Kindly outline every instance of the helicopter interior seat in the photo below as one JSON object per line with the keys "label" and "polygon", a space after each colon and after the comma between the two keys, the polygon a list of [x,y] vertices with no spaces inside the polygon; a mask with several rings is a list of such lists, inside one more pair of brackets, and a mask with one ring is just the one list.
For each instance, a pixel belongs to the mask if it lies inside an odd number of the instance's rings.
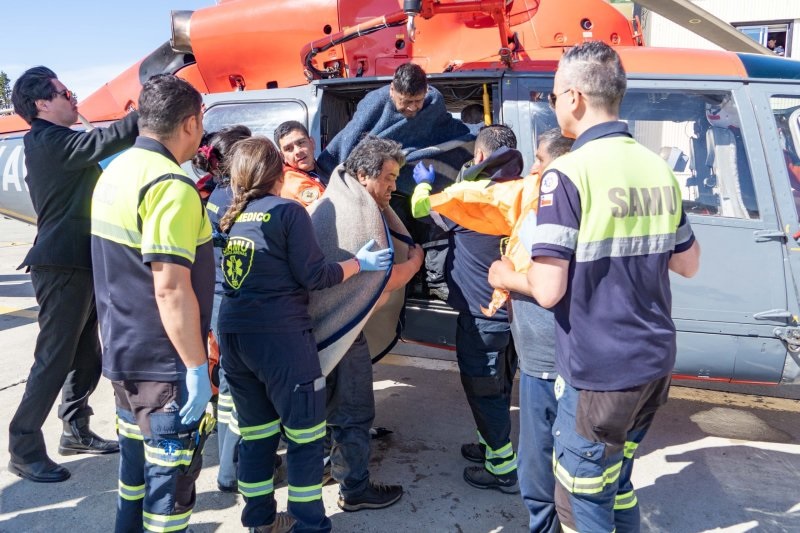
{"label": "helicopter interior seat", "polygon": [[712,126],[706,131],[707,158],[705,164],[710,170],[715,179],[715,190],[719,196],[720,216],[750,219],[753,215],[757,216],[758,211],[753,182],[740,133],[732,128]]}
{"label": "helicopter interior seat", "polygon": [[708,149],[705,136],[699,128],[699,124],[695,122],[695,134],[690,138],[689,151],[689,166],[692,174],[686,181],[686,188],[693,192],[694,200],[684,201],[684,206],[688,211],[706,214],[715,214],[719,208],[718,196],[714,192],[715,183],[711,167],[707,165],[708,155]]}

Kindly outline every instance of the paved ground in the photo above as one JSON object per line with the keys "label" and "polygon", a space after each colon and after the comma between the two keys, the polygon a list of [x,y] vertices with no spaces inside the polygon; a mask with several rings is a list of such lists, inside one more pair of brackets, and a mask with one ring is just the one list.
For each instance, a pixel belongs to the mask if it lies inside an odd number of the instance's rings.
{"label": "paved ground", "polygon": [[[799,402],[792,400],[673,387],[670,403],[659,413],[654,427],[639,450],[639,459],[634,475],[645,531],[672,533],[693,532],[800,531],[800,445]],[[391,355],[375,367],[376,424],[395,430],[387,440],[373,441],[372,474],[376,480],[403,483],[407,495],[390,509],[346,514],[335,507],[336,488],[328,485],[323,492],[336,531],[381,532],[409,531],[478,533],[525,530],[527,518],[519,497],[471,488],[460,479],[465,462],[457,450],[474,435],[458,377],[451,361],[429,358],[434,354],[401,346],[397,351],[424,356]],[[44,428],[49,448],[74,474],[68,482],[51,485],[30,483],[7,473],[7,425],[23,392],[36,333],[36,308],[28,275],[15,270],[35,234],[28,225],[0,219],[0,368],[0,528],[0,533],[59,531],[103,532],[112,531],[116,492],[117,456],[60,458],[55,454],[60,425],[53,411]],[[197,533],[241,531],[238,520],[242,505],[241,497],[216,491],[216,440],[210,440],[206,452],[206,466],[199,481],[197,505],[191,527]],[[93,397],[93,427],[105,437],[113,434],[113,396],[108,382],[104,379]],[[285,484],[276,491],[280,508],[286,503]],[[519,415],[516,406],[511,414],[516,429]]]}

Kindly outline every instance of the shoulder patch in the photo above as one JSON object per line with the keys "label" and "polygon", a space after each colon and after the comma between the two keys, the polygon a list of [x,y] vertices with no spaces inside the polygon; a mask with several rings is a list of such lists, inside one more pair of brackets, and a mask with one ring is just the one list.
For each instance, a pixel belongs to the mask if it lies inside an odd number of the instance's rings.
{"label": "shoulder patch", "polygon": [[305,204],[309,204],[315,202],[320,196],[319,190],[315,188],[308,188],[301,191],[299,197],[300,195],[300,201]]}
{"label": "shoulder patch", "polygon": [[255,244],[252,240],[245,238],[236,236],[230,238],[223,252],[223,275],[226,281],[233,289],[238,290],[249,273],[253,260],[255,248]]}
{"label": "shoulder patch", "polygon": [[541,186],[541,193],[550,193],[554,191],[558,186],[559,181],[558,176],[556,172],[548,172],[543,176]]}

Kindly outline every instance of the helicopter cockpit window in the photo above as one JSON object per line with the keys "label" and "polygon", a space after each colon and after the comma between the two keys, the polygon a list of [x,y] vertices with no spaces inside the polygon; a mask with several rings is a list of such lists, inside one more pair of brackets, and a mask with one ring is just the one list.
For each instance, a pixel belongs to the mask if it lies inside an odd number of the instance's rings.
{"label": "helicopter cockpit window", "polygon": [[[668,162],[682,187],[684,209],[688,213],[697,215],[749,219],[759,219],[759,211],[749,162],[747,158],[735,102],[730,93],[681,90],[652,91],[629,89],[622,103],[621,119],[627,123],[630,131],[636,140],[658,154]],[[532,127],[535,136],[557,125],[554,114],[547,105],[545,92],[532,92],[530,104]]]}
{"label": "helicopter cockpit window", "polygon": [[797,213],[800,221],[800,99],[796,96],[776,96],[771,99],[771,105],[776,122],[782,150]]}
{"label": "helicopter cockpit window", "polygon": [[283,122],[289,120],[297,120],[307,124],[307,109],[298,102],[288,101],[254,101],[250,102],[222,103],[213,105],[208,108],[204,116],[204,129],[208,132],[214,132],[224,127],[241,124],[247,126],[252,131],[253,135],[261,135],[272,139],[275,128]]}
{"label": "helicopter cockpit window", "polygon": [[660,155],[669,163],[682,186],[684,209],[690,214],[748,219],[758,219],[759,212],[752,175],[743,140],[737,107],[730,93],[717,92],[675,91],[651,92],[632,89],[628,91],[622,103],[621,118],[627,122],[635,139]]}

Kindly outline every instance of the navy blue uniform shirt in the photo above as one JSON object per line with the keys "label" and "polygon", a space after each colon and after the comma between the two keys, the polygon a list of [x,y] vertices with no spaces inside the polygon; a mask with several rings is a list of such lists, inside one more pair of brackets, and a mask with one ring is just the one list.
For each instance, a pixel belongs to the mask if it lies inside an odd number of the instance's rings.
{"label": "navy blue uniform shirt", "polygon": [[251,202],[237,218],[230,231],[222,262],[224,297],[221,305],[218,328],[221,333],[244,333],[301,331],[311,328],[311,319],[308,313],[308,292],[336,285],[343,280],[343,271],[338,263],[327,263],[317,242],[310,217],[303,206],[293,200],[268,195]]}

